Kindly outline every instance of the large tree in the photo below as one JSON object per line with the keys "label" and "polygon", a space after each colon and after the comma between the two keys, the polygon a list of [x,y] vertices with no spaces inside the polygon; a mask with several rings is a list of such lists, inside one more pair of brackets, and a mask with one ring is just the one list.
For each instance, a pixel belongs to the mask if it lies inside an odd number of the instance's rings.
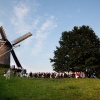
{"label": "large tree", "polygon": [[96,35],[94,31],[88,26],[84,26],[84,25],[80,27],[75,26],[72,31],[68,31],[62,32],[62,35],[59,42],[59,47],[56,47],[56,50],[54,52],[54,57],[52,58],[50,58],[50,62],[54,63],[53,64],[53,70],[56,71],[70,71],[68,70],[77,71],[85,71],[86,69],[94,71],[100,69],[100,40]]}

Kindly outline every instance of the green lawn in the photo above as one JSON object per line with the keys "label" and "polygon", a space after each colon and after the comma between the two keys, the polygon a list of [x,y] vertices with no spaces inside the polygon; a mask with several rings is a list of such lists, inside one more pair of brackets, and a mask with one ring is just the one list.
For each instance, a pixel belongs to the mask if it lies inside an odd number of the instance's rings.
{"label": "green lawn", "polygon": [[22,78],[18,77],[14,78],[12,75],[10,80],[6,80],[6,78],[2,75],[0,75],[0,100],[100,100],[100,79],[77,79],[73,78],[57,79],[45,79],[31,78],[33,79],[27,78]]}

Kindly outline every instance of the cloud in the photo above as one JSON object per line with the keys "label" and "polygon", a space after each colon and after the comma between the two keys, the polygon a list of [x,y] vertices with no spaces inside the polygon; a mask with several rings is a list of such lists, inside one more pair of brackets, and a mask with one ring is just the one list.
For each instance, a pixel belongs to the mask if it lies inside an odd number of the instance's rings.
{"label": "cloud", "polygon": [[25,4],[20,4],[22,5],[15,6],[14,11],[15,16],[19,19],[17,20],[21,20],[19,21],[23,20],[23,18],[27,15],[29,11],[29,7],[25,6]]}
{"label": "cloud", "polygon": [[[45,43],[46,38],[47,39],[50,32],[51,31],[56,27],[57,27],[57,24],[54,16],[32,16],[34,15],[36,10],[37,10],[37,7],[39,7],[37,3],[36,2],[32,5],[29,3],[21,2],[19,3],[14,6],[13,13],[12,17],[11,22],[14,28],[14,30],[16,33],[17,34],[20,36],[21,36],[26,33],[28,32],[32,32],[33,33],[33,37],[28,39],[24,41],[24,47],[26,47],[30,44],[33,44],[32,43],[34,38],[35,42],[36,43],[33,43],[35,45],[33,45],[32,54],[35,55],[39,53],[41,50],[42,52],[43,47]],[[32,47],[32,45],[31,45],[31,49]]]}
{"label": "cloud", "polygon": [[38,40],[43,40],[47,38],[49,31],[55,28],[56,26],[57,28],[57,22],[56,24],[54,16],[51,16],[46,19],[44,21],[41,25],[39,29],[37,31],[35,36],[33,37]]}
{"label": "cloud", "polygon": [[[25,21],[28,14],[30,10],[30,8],[28,6],[23,3],[24,4],[22,4],[15,6],[14,5],[13,15],[11,20],[12,26],[13,24],[15,28],[13,29],[15,29],[17,34],[22,34],[29,30],[29,27],[26,25]],[[24,30],[23,31],[23,29],[24,29]]]}
{"label": "cloud", "polygon": [[54,24],[55,18],[54,16],[50,16],[50,17],[46,19],[46,20],[42,25],[39,31],[41,32],[48,31],[56,27],[57,25],[55,22]]}
{"label": "cloud", "polygon": [[34,27],[35,29],[35,27],[37,24],[39,19],[37,18],[33,19],[35,18],[32,18],[31,14],[35,12],[37,10],[38,4],[34,2],[32,5],[30,2],[20,2],[14,6],[13,10],[12,19],[11,17],[11,22],[14,27],[16,34],[26,34],[24,33],[31,31]]}
{"label": "cloud", "polygon": [[[27,32],[32,32],[36,27],[39,21],[39,20],[38,16],[37,18],[32,18],[31,13],[34,13],[32,12],[36,11],[38,5],[36,4],[38,3],[34,3],[31,7],[31,4],[28,2],[29,3],[25,2],[20,2],[14,6],[13,10],[12,19],[11,17],[11,22],[13,26],[13,28],[17,35],[19,35],[19,37],[23,35],[24,34],[29,33]],[[24,45],[27,46],[30,44],[32,38],[30,38],[24,41]]]}
{"label": "cloud", "polygon": [[51,30],[57,27],[57,23],[55,21],[55,17],[53,16],[48,17],[46,20],[45,20],[37,31],[35,36],[34,37],[36,40],[36,44],[34,48],[33,49],[32,54],[35,55],[39,53],[41,50],[42,52],[42,49],[44,45],[45,41],[48,37],[49,34]]}

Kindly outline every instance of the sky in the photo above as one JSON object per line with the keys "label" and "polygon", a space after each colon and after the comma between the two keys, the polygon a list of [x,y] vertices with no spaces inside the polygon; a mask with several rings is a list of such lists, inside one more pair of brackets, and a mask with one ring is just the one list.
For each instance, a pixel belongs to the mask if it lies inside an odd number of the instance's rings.
{"label": "sky", "polygon": [[[32,35],[32,36],[23,41],[19,43],[20,47],[15,48],[14,50],[23,68],[25,68],[28,72],[32,71],[33,72],[53,72],[52,62],[51,64],[49,59],[54,57],[53,51],[56,50],[56,46],[59,46],[59,41],[63,32],[66,31],[71,31],[75,25],[79,27],[83,25],[89,26],[89,27],[93,29],[97,36],[100,37],[100,0],[0,0],[0,26],[3,26],[5,32],[8,39],[11,43],[17,38],[31,31]],[[12,54],[11,57],[11,65],[15,65],[16,66],[15,62],[12,57]]]}

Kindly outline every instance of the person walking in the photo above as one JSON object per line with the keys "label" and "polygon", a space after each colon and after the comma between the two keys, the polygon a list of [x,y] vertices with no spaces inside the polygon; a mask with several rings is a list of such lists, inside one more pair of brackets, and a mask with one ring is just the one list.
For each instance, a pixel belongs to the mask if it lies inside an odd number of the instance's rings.
{"label": "person walking", "polygon": [[11,73],[10,68],[6,73],[6,80],[10,79],[10,71]]}

